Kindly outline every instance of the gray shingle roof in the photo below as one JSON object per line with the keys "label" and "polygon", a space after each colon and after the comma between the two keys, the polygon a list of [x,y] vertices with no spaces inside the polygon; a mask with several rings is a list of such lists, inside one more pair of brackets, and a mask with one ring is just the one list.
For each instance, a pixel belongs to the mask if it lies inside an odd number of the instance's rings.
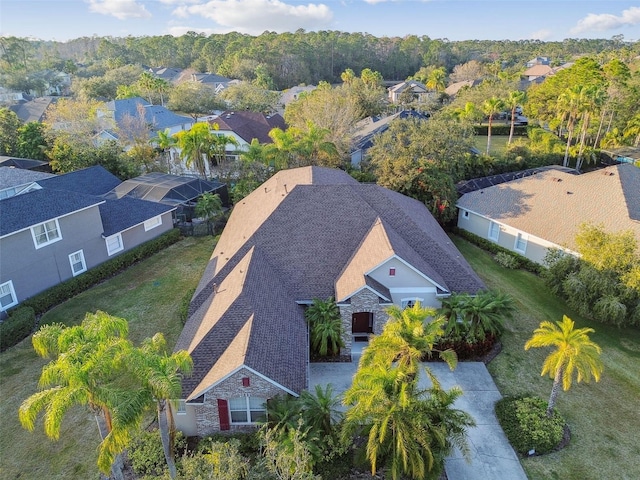
{"label": "gray shingle roof", "polygon": [[100,205],[100,212],[104,229],[104,235],[109,236],[122,231],[139,224],[149,219],[173,210],[175,207],[162,204],[133,198],[126,196],[117,200],[108,200]]}
{"label": "gray shingle roof", "polygon": [[583,222],[602,224],[607,231],[614,232],[632,230],[640,241],[640,176],[640,169],[631,165],[618,165],[575,176],[555,169],[462,195],[458,202],[459,207],[481,215],[558,245],[575,250],[575,238],[579,225]]}
{"label": "gray shingle roof", "polygon": [[[246,328],[251,317],[251,336],[245,353],[247,362],[259,372],[297,392],[304,386],[306,379],[306,332],[301,311],[296,301],[335,296],[335,283],[379,218],[389,238],[390,250],[398,255],[448,290],[474,293],[485,287],[422,203],[376,185],[360,184],[343,171],[317,167],[306,167],[279,172],[236,206],[218,243],[192,302],[190,315],[175,349],[187,349],[192,354],[198,374],[184,383],[183,395],[199,396],[203,390],[202,379],[214,379],[237,368],[238,362],[224,353],[241,329]],[[391,294],[382,285],[372,284],[361,271],[361,285],[365,284],[386,296]],[[304,355],[299,352],[287,359],[292,348],[304,348]],[[213,295],[214,285],[218,287],[218,294]]]}
{"label": "gray shingle roof", "polygon": [[144,107],[145,121],[152,126],[152,130],[159,131],[171,127],[179,125],[192,123],[192,119],[186,116],[182,116],[175,113],[160,105],[150,105],[147,101],[140,97],[134,97],[134,98],[114,100],[107,103],[107,108],[114,112],[114,120],[119,126],[125,117],[138,117],[138,106]]}
{"label": "gray shingle roof", "polygon": [[121,183],[120,179],[99,165],[60,175],[51,176],[38,182],[43,188],[71,191],[99,196],[108,192]]}
{"label": "gray shingle roof", "polygon": [[25,185],[45,179],[55,175],[48,173],[9,167],[10,166],[0,166],[0,189],[3,189]]}
{"label": "gray shingle roof", "polygon": [[100,204],[103,200],[96,197],[75,192],[58,190],[42,189],[0,200],[0,236],[4,236],[52,219],[60,217],[90,206]]}

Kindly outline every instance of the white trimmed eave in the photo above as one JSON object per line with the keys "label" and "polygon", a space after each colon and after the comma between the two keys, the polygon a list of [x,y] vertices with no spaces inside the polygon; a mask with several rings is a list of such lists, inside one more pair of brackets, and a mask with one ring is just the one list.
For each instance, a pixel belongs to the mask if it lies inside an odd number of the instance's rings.
{"label": "white trimmed eave", "polygon": [[104,239],[117,235],[144,224],[144,223],[152,218],[159,216],[161,216],[174,211],[178,208],[176,207],[171,208],[171,209],[159,214],[149,218],[148,219],[131,226],[124,229],[120,231],[114,233],[110,235],[105,235],[103,231],[102,235],[101,235],[103,239]]}
{"label": "white trimmed eave", "polygon": [[343,303],[347,300],[351,298],[358,293],[364,290],[368,290],[384,300],[388,301],[386,302],[391,302],[391,299],[387,298],[386,296],[374,289],[368,285],[367,286],[366,284],[361,287],[357,289],[353,292],[337,301],[336,300],[337,305],[339,303],[345,304]]}
{"label": "white trimmed eave", "polygon": [[37,225],[66,217],[74,214],[97,206],[106,202],[102,200],[86,207],[55,217],[50,218],[42,221],[40,221],[18,230],[16,230],[7,234],[0,236],[0,239],[28,230]]}
{"label": "white trimmed eave", "polygon": [[229,372],[209,386],[198,391],[194,391],[187,397],[186,401],[188,402],[206,394],[222,382],[241,370],[245,369],[256,375],[280,389],[298,398],[299,394],[287,388],[270,378],[250,367],[244,364],[242,364]]}
{"label": "white trimmed eave", "polygon": [[441,285],[416,268],[400,257],[396,253],[386,260],[382,262],[378,265],[365,273],[365,275],[369,275],[375,270],[392,259],[396,259],[423,278],[438,288],[448,293],[449,289]]}

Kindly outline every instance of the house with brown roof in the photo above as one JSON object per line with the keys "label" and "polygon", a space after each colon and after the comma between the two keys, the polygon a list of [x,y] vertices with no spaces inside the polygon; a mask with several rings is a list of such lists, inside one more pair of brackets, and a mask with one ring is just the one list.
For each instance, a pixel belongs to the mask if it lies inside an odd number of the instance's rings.
{"label": "house with brown roof", "polygon": [[549,248],[559,248],[573,254],[576,250],[575,238],[580,224],[584,222],[601,225],[609,232],[632,231],[640,243],[640,169],[630,164],[621,164],[578,175],[560,170],[552,169],[540,171],[533,175],[481,189],[462,195],[457,204],[459,209],[458,226],[541,264]]}
{"label": "house with brown roof", "polygon": [[192,299],[189,316],[175,350],[188,350],[194,361],[194,374],[183,380],[182,399],[176,415],[177,426],[187,435],[205,435],[218,430],[239,430],[252,427],[264,414],[264,401],[277,395],[286,394],[297,396],[309,386],[309,355],[308,332],[303,310],[317,298],[334,297],[339,307],[344,328],[344,356],[350,357],[352,342],[380,332],[387,320],[386,307],[393,304],[406,307],[417,301],[435,307],[453,292],[476,293],[485,287],[423,203],[374,184],[361,184],[341,170],[318,167],[303,167],[279,172],[235,206]]}

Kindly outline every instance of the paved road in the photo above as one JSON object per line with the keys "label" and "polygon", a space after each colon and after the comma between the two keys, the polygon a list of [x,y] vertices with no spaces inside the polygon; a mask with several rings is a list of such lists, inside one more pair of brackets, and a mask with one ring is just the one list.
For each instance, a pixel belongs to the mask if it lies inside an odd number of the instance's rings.
{"label": "paved road", "polygon": [[[528,480],[516,454],[508,442],[498,422],[494,412],[494,403],[502,397],[483,362],[460,362],[452,373],[445,363],[434,362],[427,364],[443,387],[447,389],[458,385],[463,391],[463,395],[455,402],[455,407],[470,413],[475,420],[476,426],[470,429],[467,437],[470,449],[470,462],[463,458],[460,452],[456,451],[446,459],[445,468],[449,480]],[[336,393],[342,393],[349,387],[357,367],[357,360],[351,363],[311,363],[310,368],[310,385],[312,392],[316,384],[323,385],[331,383]],[[426,375],[420,378],[421,387],[427,387],[431,384]]]}

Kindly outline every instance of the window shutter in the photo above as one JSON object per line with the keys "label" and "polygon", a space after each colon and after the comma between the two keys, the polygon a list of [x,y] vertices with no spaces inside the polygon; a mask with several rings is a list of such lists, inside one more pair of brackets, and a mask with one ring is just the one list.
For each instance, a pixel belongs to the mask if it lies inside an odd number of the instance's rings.
{"label": "window shutter", "polygon": [[230,424],[228,404],[227,400],[217,399],[218,411],[219,415],[220,431],[230,430]]}

